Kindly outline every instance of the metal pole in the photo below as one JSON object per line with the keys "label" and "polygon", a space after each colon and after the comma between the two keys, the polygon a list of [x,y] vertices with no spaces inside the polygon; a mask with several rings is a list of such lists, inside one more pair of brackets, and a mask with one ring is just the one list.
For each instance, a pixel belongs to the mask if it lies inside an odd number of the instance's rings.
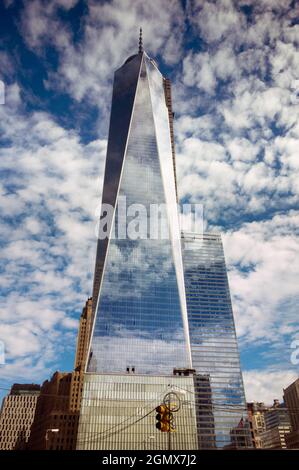
{"label": "metal pole", "polygon": [[[168,441],[168,450],[171,450],[171,426],[170,424],[169,429],[168,436],[169,434]],[[171,407],[170,394],[169,396],[169,403],[168,401],[169,405],[168,407],[169,409],[169,417],[170,419]]]}

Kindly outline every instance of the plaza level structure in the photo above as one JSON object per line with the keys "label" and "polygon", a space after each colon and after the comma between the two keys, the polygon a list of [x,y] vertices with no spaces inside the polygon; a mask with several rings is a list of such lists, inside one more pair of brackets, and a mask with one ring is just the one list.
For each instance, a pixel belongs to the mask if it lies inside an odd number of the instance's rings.
{"label": "plaza level structure", "polygon": [[[242,378],[226,270],[220,236],[205,235],[202,240],[181,234],[178,214],[172,105],[170,81],[162,75],[155,61],[145,52],[140,44],[138,53],[129,57],[115,73],[114,78],[110,122],[102,198],[102,209],[95,267],[92,307],[92,324],[84,382],[77,443],[77,449],[183,449],[248,447],[250,443]],[[178,409],[173,415],[173,433],[164,433],[155,427],[156,409],[169,396]],[[166,209],[160,213],[159,225],[153,227],[153,210],[162,205]],[[136,222],[136,211],[143,215],[143,231]]]}

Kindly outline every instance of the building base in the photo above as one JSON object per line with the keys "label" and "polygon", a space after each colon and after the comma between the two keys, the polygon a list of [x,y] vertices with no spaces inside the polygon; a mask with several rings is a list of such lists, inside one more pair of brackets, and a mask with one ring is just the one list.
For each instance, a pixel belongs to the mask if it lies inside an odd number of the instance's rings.
{"label": "building base", "polygon": [[[137,375],[130,373],[123,375],[114,375],[85,373],[77,442],[77,449],[94,450],[193,450],[198,448],[193,376],[155,376]],[[173,412],[173,432],[161,432],[156,427],[156,408],[164,402],[165,396],[171,392],[171,405],[174,409],[179,404],[179,410]]]}

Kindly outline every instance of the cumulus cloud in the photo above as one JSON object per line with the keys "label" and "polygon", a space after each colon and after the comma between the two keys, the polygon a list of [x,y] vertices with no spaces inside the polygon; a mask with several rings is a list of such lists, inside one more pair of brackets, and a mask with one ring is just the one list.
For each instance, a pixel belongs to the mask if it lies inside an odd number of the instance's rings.
{"label": "cumulus cloud", "polygon": [[185,84],[189,86],[195,86],[201,90],[212,95],[215,93],[217,84],[220,79],[224,81],[232,77],[236,79],[239,75],[237,61],[232,51],[228,48],[223,48],[218,50],[213,54],[206,52],[195,54],[191,53],[183,60],[183,79]]}
{"label": "cumulus cloud", "polygon": [[[182,198],[202,203],[208,228],[226,232],[224,238],[237,330],[242,351],[258,354],[260,370],[272,363],[280,365],[281,369],[290,367],[290,344],[293,338],[298,337],[298,248],[298,210],[299,204],[297,158],[299,105],[297,93],[298,67],[299,62],[297,36],[298,25],[292,22],[295,12],[290,2],[243,2],[223,1],[211,2],[198,0],[188,2],[190,21],[202,40],[199,51],[190,51],[184,59],[182,69],[182,80],[185,85],[184,94],[178,95],[177,144],[177,166],[179,178],[179,191]],[[268,385],[269,394],[265,394],[266,383],[259,389],[257,384],[253,394],[255,371],[251,371],[251,382],[245,381],[254,400],[263,395],[268,399],[272,393],[281,396],[282,386],[286,386],[296,374],[281,375],[277,390]],[[197,105],[186,106],[189,98]],[[256,385],[263,375],[257,373]]]}
{"label": "cumulus cloud", "polygon": [[[231,220],[232,210],[239,219],[247,213],[255,214],[295,207],[299,201],[298,184],[298,167],[295,149],[299,146],[297,123],[299,115],[299,106],[291,91],[277,87],[268,87],[264,84],[244,80],[235,84],[234,93],[237,97],[222,101],[215,110],[215,115],[211,112],[198,118],[180,116],[177,125],[178,132],[177,159],[178,176],[180,180],[179,188],[182,198],[192,194],[193,200],[205,204],[207,217],[211,223],[217,225],[220,214],[224,214],[224,221],[229,224]],[[190,187],[190,178],[198,182]],[[217,178],[221,167],[223,178]],[[279,132],[274,130],[280,128]]]}
{"label": "cumulus cloud", "polygon": [[274,399],[283,400],[283,389],[286,387],[299,377],[294,371],[282,370],[257,370],[244,371],[243,373],[244,383],[246,391],[246,398],[248,402],[255,401],[263,402],[267,405],[272,405]]}
{"label": "cumulus cloud", "polygon": [[[298,236],[299,230],[299,211],[292,211],[287,214],[277,215],[270,220],[243,224],[239,230],[228,232],[224,235],[224,243],[237,328],[243,346],[247,343],[252,344],[256,341],[268,343],[272,346],[284,344],[283,349],[279,350],[282,363],[289,354],[290,339],[299,333],[298,314],[298,308],[299,244]],[[288,351],[287,355],[282,351]]]}
{"label": "cumulus cloud", "polygon": [[1,118],[1,130],[4,140],[0,149],[2,170],[0,213],[2,217],[1,234],[2,294],[0,306],[1,312],[0,337],[5,346],[6,365],[1,367],[2,378],[18,371],[19,379],[26,376],[20,365],[25,359],[32,370],[32,377],[38,376],[42,369],[50,370],[58,366],[65,351],[74,347],[79,312],[91,290],[91,278],[96,240],[94,234],[95,219],[94,214],[100,196],[101,182],[106,145],[105,141],[98,140],[83,144],[75,131],[64,129],[47,113],[25,111],[19,98],[19,88],[15,83],[7,88],[7,104],[0,108]]}
{"label": "cumulus cloud", "polygon": [[92,0],[86,1],[86,8],[81,18],[80,31],[80,41],[74,42],[70,24],[62,21],[59,13],[61,9],[70,10],[77,1],[62,2],[62,1],[43,2],[39,0],[34,0],[25,5],[20,28],[26,42],[33,51],[43,54],[45,45],[50,45],[58,51],[59,57],[58,69],[54,74],[50,73],[47,82],[48,87],[58,86],[62,88],[76,100],[80,101],[84,99],[97,104],[102,116],[108,113],[111,95],[112,77],[112,71],[120,67],[126,58],[138,51],[138,44],[139,26],[143,27],[144,44],[145,48],[155,55],[161,53],[166,63],[173,64],[179,62],[182,51],[183,32],[185,27],[182,9],[179,0],[172,0],[166,3],[162,1],[150,3],[139,0],[114,0],[110,2],[99,2]]}
{"label": "cumulus cloud", "polygon": [[192,23],[199,28],[201,36],[207,43],[213,43],[214,41],[218,41],[222,39],[228,34],[235,35],[245,22],[245,17],[235,8],[233,0],[219,0],[215,2],[203,0],[195,0],[189,2],[190,16]]}
{"label": "cumulus cloud", "polygon": [[[171,72],[173,80],[173,105],[176,115],[175,128],[179,193],[182,199],[203,203],[207,228],[227,231],[224,239],[238,332],[242,345],[270,342],[278,350],[297,331],[298,227],[299,172],[297,152],[299,146],[298,57],[298,25],[295,20],[297,11],[291,1],[249,0],[188,0],[183,7],[178,0],[151,2],[114,0],[110,2],[86,1],[77,24],[71,22],[73,8],[78,6],[77,0],[32,0],[21,5],[17,25],[26,46],[47,70],[43,83],[47,91],[66,94],[74,105],[96,106],[100,112],[97,123],[91,116],[88,125],[95,127],[97,137],[90,142],[75,128],[64,126],[47,110],[26,110],[24,91],[15,79],[16,70],[12,55],[0,52],[1,77],[9,75],[5,107],[0,107],[2,140],[0,151],[3,178],[0,187],[0,209],[3,220],[0,230],[2,240],[3,288],[1,336],[7,344],[10,361],[1,371],[5,377],[39,377],[58,363],[68,339],[70,344],[74,343],[76,319],[83,302],[90,291],[95,247],[93,214],[99,198],[103,172],[113,73],[137,48],[139,26],[143,26],[145,49],[153,56],[161,56],[162,68]],[[272,399],[279,390],[272,387],[266,395],[266,382],[262,380],[262,373],[255,370],[246,373],[249,399]],[[279,375],[279,388],[291,381],[291,375]],[[6,0],[5,5],[9,10],[15,2]],[[273,382],[272,370],[266,377]],[[62,350],[53,347],[63,342]],[[49,50],[56,60],[49,60]]]}

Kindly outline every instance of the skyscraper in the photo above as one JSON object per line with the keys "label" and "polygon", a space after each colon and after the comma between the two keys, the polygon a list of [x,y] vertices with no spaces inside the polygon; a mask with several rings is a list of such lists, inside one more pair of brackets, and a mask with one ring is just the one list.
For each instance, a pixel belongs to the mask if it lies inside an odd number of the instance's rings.
{"label": "skyscraper", "polygon": [[[238,436],[241,447],[250,444],[246,405],[233,315],[221,236],[215,233],[196,234],[192,233],[183,233],[182,242],[185,282],[192,361],[192,365],[198,375],[204,376],[206,386],[203,388],[203,379],[196,384],[195,391],[198,402],[197,411],[199,434],[199,446],[203,448],[219,448],[231,445],[232,431],[238,427]],[[240,420],[243,426],[239,426]]]}
{"label": "skyscraper", "polygon": [[[115,72],[109,135],[102,201],[102,208],[112,207],[112,218],[107,224],[107,238],[99,238],[96,264],[93,297],[95,315],[90,352],[89,372],[125,373],[128,367],[134,367],[135,373],[155,374],[172,372],[173,367],[190,367],[191,361],[178,215],[176,204],[176,189],[169,115],[166,99],[166,83],[155,62],[141,49],[138,54],[131,57]],[[165,239],[158,235],[159,223],[154,223],[153,213],[162,203],[166,209],[166,213],[158,214],[165,229]],[[138,233],[136,216],[143,217],[144,233]],[[106,221],[102,220],[103,228]]]}
{"label": "skyscraper", "polygon": [[[140,41],[139,52],[131,57],[115,72],[102,202],[93,291],[93,323],[84,384],[77,445],[78,449],[186,449],[226,447],[244,415],[245,401],[223,253],[217,235],[198,256],[193,243],[191,259],[188,253],[191,242],[184,237],[182,245],[177,204],[177,191],[170,81],[163,77],[154,61],[144,52]],[[174,415],[176,432],[169,438],[155,428],[155,408],[164,402],[170,392],[179,409]],[[210,321],[206,316],[207,306],[210,301]],[[205,276],[210,277],[210,283],[200,282]],[[210,289],[210,296],[206,296],[205,289]]]}
{"label": "skyscraper", "polygon": [[10,392],[3,400],[0,415],[0,450],[22,450],[26,449],[31,430],[31,426],[34,418],[37,400],[40,393],[40,386],[35,384],[14,384],[11,388]]}

